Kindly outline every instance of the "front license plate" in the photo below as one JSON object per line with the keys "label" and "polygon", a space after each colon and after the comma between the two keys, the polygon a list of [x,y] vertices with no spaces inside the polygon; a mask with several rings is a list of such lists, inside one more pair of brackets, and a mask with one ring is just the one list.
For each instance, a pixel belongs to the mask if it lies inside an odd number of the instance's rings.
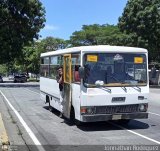
{"label": "front license plate", "polygon": [[112,120],[117,120],[122,118],[122,115],[113,115],[112,118]]}

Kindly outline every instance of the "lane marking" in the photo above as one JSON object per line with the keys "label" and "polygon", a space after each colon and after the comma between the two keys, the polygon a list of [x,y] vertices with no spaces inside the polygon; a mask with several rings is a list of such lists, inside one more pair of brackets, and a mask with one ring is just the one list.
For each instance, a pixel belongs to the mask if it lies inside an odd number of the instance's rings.
{"label": "lane marking", "polygon": [[155,113],[151,112],[147,112],[154,115],[160,116],[160,114]]}
{"label": "lane marking", "polygon": [[107,122],[113,125],[114,126],[118,127],[131,133],[139,136],[143,138],[158,144],[160,145],[160,141],[158,141],[143,135],[136,132],[128,129],[126,128],[111,122]]}
{"label": "lane marking", "polygon": [[2,95],[3,96],[6,102],[7,102],[10,107],[14,112],[18,118],[21,123],[24,127],[27,132],[32,140],[33,140],[34,144],[37,145],[38,149],[42,151],[45,151],[41,144],[37,138],[29,127],[18,112],[12,105],[10,102],[2,92],[0,89],[1,96]]}

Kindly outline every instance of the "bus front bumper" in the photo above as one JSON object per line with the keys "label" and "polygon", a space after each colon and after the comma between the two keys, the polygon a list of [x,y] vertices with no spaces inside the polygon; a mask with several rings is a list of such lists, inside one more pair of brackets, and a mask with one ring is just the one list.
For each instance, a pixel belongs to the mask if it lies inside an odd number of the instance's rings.
{"label": "bus front bumper", "polygon": [[129,113],[117,114],[111,115],[113,114],[99,114],[95,115],[97,114],[91,115],[81,115],[81,118],[82,122],[90,122],[103,121],[114,120],[129,119],[144,119],[148,118],[148,113],[146,112],[142,112],[138,113]]}

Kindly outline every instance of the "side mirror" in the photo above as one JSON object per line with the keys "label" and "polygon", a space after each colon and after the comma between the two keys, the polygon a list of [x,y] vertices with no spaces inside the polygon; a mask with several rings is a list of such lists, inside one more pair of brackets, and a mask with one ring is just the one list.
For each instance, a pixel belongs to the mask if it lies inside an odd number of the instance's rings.
{"label": "side mirror", "polygon": [[79,67],[79,76],[82,80],[83,77],[84,79],[85,73],[84,67]]}

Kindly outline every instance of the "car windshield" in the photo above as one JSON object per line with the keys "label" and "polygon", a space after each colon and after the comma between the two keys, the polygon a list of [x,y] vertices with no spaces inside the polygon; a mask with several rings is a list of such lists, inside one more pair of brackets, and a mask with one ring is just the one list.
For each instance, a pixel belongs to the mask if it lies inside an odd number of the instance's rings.
{"label": "car windshield", "polygon": [[87,86],[102,86],[100,85],[107,86],[122,86],[122,85],[126,86],[137,85],[135,86],[142,85],[146,85],[147,83],[147,67],[146,56],[145,54],[141,54],[121,53],[99,53],[97,54],[85,54],[84,57],[84,63],[85,71],[84,84]]}

